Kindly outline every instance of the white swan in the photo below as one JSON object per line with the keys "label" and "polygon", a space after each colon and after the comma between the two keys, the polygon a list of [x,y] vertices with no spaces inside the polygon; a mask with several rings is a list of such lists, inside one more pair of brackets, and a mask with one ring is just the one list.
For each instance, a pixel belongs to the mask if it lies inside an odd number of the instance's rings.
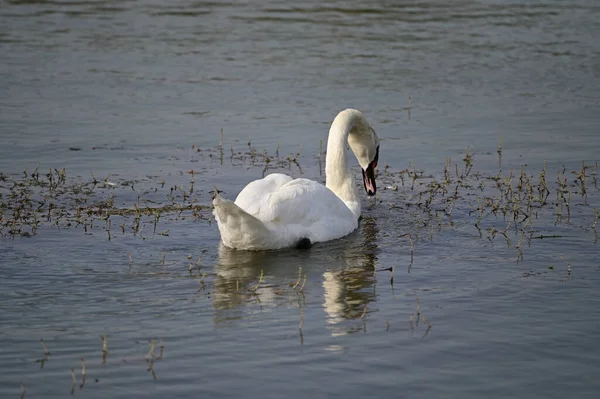
{"label": "white swan", "polygon": [[365,190],[370,197],[376,194],[375,171],[378,162],[379,140],[375,132],[359,110],[347,109],[337,115],[330,128],[327,146],[326,163],[326,186],[314,181],[302,178],[295,179],[283,174],[272,174],[248,184],[239,194],[234,202],[225,199],[217,194],[213,200],[215,216],[223,244],[231,248],[246,250],[264,250],[298,246],[340,238],[354,231],[358,226],[358,221],[361,211],[360,201],[352,173],[349,169],[346,154],[346,145],[349,144],[362,169]]}

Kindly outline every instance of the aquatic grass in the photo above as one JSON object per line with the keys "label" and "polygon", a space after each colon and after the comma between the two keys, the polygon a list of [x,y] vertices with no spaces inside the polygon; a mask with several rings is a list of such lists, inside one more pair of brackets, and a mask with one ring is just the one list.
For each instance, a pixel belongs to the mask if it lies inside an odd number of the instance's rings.
{"label": "aquatic grass", "polygon": [[426,338],[428,335],[432,327],[425,315],[423,315],[423,322],[427,327],[425,332],[421,338],[422,339]]}
{"label": "aquatic grass", "polygon": [[43,368],[45,364],[50,358],[51,354],[48,349],[42,337],[40,340],[40,341],[43,348],[44,354],[43,358],[39,359],[36,360],[36,363],[40,363],[40,368]]}
{"label": "aquatic grass", "polygon": [[594,216],[594,221],[591,227],[592,230],[594,234],[594,243],[595,245],[598,241],[598,235],[596,230],[596,226],[598,222],[599,217],[599,213],[597,209],[595,208],[593,208]]}
{"label": "aquatic grass", "polygon": [[65,169],[48,172],[48,181],[40,179],[36,172],[30,176],[25,170],[22,179],[14,176],[0,180],[0,235],[7,237],[36,235],[43,225],[55,227],[59,229],[82,226],[86,233],[94,229],[96,223],[103,220],[108,240],[113,240],[112,226],[114,216],[120,224],[123,235],[128,220],[132,220],[130,226],[133,233],[145,239],[143,232],[150,216],[153,216],[153,234],[157,234],[157,227],[162,216],[177,214],[177,218],[190,211],[195,219],[207,219],[211,206],[198,204],[190,197],[194,189],[192,177],[189,190],[179,185],[172,187],[166,197],[170,203],[160,203],[145,196],[149,194],[157,194],[159,187],[143,191],[138,189],[136,201],[127,206],[116,206],[116,194],[127,187],[135,187],[136,181],[121,181],[118,185],[105,179],[104,184],[91,173],[92,181],[81,181],[77,178],[73,179],[68,178]]}
{"label": "aquatic grass", "polygon": [[305,285],[307,280],[307,274],[304,274],[304,278],[302,284],[299,289],[298,292],[302,293],[304,290]]}
{"label": "aquatic grass", "polygon": [[[40,233],[40,228],[44,226],[52,226],[59,229],[82,227],[85,233],[92,232],[100,220],[105,224],[106,237],[109,241],[116,238],[112,230],[113,223],[120,226],[121,233],[125,235],[128,231],[145,240],[148,236],[144,233],[146,225],[152,225],[152,235],[168,236],[169,229],[158,230],[162,221],[190,217],[212,223],[212,207],[209,203],[203,204],[196,202],[196,176],[199,172],[191,168],[188,172],[190,178],[187,184],[176,184],[165,187],[165,179],[155,181],[141,180],[111,179],[111,174],[104,178],[99,178],[90,170],[90,180],[68,176],[65,168],[49,169],[47,174],[41,175],[38,166],[32,174],[25,170],[21,175],[11,176],[0,174],[0,235],[6,237],[24,236],[29,237]],[[301,151],[280,159],[278,148],[276,159],[264,150],[260,154],[248,140],[249,151],[235,153],[232,146],[231,162],[233,167],[240,161],[253,167],[262,168],[265,175],[269,170],[290,169],[292,165],[296,165],[301,174],[300,160]],[[223,139],[223,132],[217,150],[192,147],[195,152],[207,155],[209,161],[218,152],[222,159]],[[123,204],[123,199],[131,197],[123,192],[127,188],[136,193],[135,201]],[[160,193],[165,191],[164,198],[166,202],[160,200]],[[137,188],[141,184],[145,188]]]}
{"label": "aquatic grass", "polygon": [[158,360],[159,360],[163,358],[164,350],[165,347],[163,339],[161,337],[160,342],[159,350],[160,348],[159,356],[155,359]]}
{"label": "aquatic grass", "polygon": [[205,284],[204,282],[207,275],[207,274],[208,273],[204,272],[199,282],[199,283],[201,287],[200,289],[204,289],[205,288]]}
{"label": "aquatic grass", "polygon": [[[425,331],[421,338],[422,339],[426,338],[430,332],[432,328],[432,326],[428,319],[425,315],[421,313],[420,303],[419,296],[416,299],[416,319],[415,317],[415,313],[411,313],[409,316],[409,328],[411,332],[411,336],[414,336],[415,331],[419,328],[419,323],[422,322],[426,327]],[[389,321],[387,327],[389,330]]]}
{"label": "aquatic grass", "polygon": [[72,367],[71,370],[72,382],[70,394],[73,396],[77,386],[77,380],[74,367],[73,369]]}
{"label": "aquatic grass", "polygon": [[[156,360],[159,360],[155,353],[156,339],[150,339],[152,340],[148,340],[150,347],[149,351],[145,358],[145,359],[147,363],[148,367],[147,371],[150,372],[154,380],[158,379],[154,370],[154,364]],[[160,358],[162,358],[162,353],[163,351],[161,347],[161,351]]]}
{"label": "aquatic grass", "polygon": [[79,360],[81,360],[81,383],[79,386],[80,390],[81,388],[82,390],[85,385],[87,376],[87,371],[85,359],[83,357]]}
{"label": "aquatic grass", "polygon": [[418,296],[416,299],[416,312],[417,316],[420,316],[420,300]]}
{"label": "aquatic grass", "polygon": [[300,309],[300,321],[298,327],[300,339],[300,344],[303,345],[304,341],[303,330],[305,314],[306,299],[303,293],[299,292],[297,296],[298,298],[298,306]]}
{"label": "aquatic grass", "polygon": [[[540,170],[525,165],[512,170],[483,173],[477,171],[478,161],[475,154],[467,153],[461,163],[453,164],[451,158],[446,158],[441,171],[433,172],[421,170],[414,165],[398,171],[388,165],[380,176],[383,187],[391,187],[382,194],[384,217],[401,213],[404,224],[390,235],[392,243],[410,241],[410,251],[401,255],[408,263],[409,274],[415,262],[415,248],[426,240],[432,241],[445,230],[462,229],[485,241],[497,243],[516,252],[516,262],[523,262],[532,241],[547,239],[559,240],[566,236],[564,228],[596,231],[599,217],[595,179],[597,165],[584,162],[572,172],[563,168],[557,172],[556,179],[548,178],[557,171],[549,170],[545,162]],[[119,240],[118,228],[111,233],[112,220],[123,234],[141,235],[151,229],[156,236],[166,222],[177,223],[182,215],[210,223],[211,204],[196,203],[193,193],[205,189],[195,180],[197,173],[192,170],[189,182],[177,183],[153,180],[148,182],[116,180],[110,184],[94,177],[89,181],[69,177],[64,170],[49,170],[48,176],[36,171],[17,176],[0,175],[0,232],[10,238],[45,233],[44,227],[59,228],[75,228],[80,225],[87,231],[100,230],[104,240],[105,229],[109,240]],[[306,274],[300,266],[296,280],[275,290],[275,294],[297,299],[300,310],[298,325],[300,344],[304,342],[305,301],[304,290],[312,288]],[[194,256],[179,259],[177,273],[186,277],[185,266],[207,298],[210,294],[214,275],[200,269],[205,249],[193,265]],[[267,287],[263,269],[256,285],[238,278],[227,281],[227,288],[248,301],[259,300],[261,289]],[[433,328],[417,296],[414,311],[409,317],[410,330],[424,339]],[[286,159],[277,160],[264,152],[255,152],[253,162],[257,168],[291,167],[293,163]],[[161,339],[160,354],[156,354],[157,341],[153,339],[146,358],[137,359],[141,362],[145,361],[155,380],[154,363],[163,357],[164,346]],[[368,308],[368,302],[354,308],[353,320],[361,319],[365,333]],[[565,282],[573,277],[571,260],[561,257],[566,267],[555,266]],[[147,265],[166,264],[166,250],[147,256]],[[389,268],[391,288],[393,295],[395,266],[403,263],[399,261]],[[105,333],[102,337],[103,364],[108,353]],[[249,155],[234,154],[232,146],[232,162],[243,158],[250,163]],[[50,357],[50,353],[42,339],[44,351],[42,366]],[[87,373],[82,357],[82,388]],[[498,149],[499,167],[503,166],[501,144]],[[156,190],[153,195],[146,194],[144,184]],[[130,268],[134,261],[132,253],[127,252]],[[123,192],[131,188],[130,197],[124,198]],[[75,372],[71,369],[72,380],[77,383]],[[390,321],[386,320],[386,331],[390,330]],[[374,311],[368,319],[378,317]],[[362,229],[366,225],[364,217],[361,222]],[[404,313],[401,320],[404,326],[406,321]]]}
{"label": "aquatic grass", "polygon": [[154,339],[150,340],[148,340],[150,347],[148,354],[146,355],[146,359],[150,359],[155,357],[154,351],[155,349],[156,344],[156,340]]}
{"label": "aquatic grass", "polygon": [[192,274],[193,263],[192,260],[193,259],[192,255],[188,255],[187,258],[189,263],[188,268],[190,276],[191,278]]}
{"label": "aquatic grass", "polygon": [[44,356],[47,357],[51,354],[50,353],[42,337],[40,340],[40,341],[43,347],[44,352]]}
{"label": "aquatic grass", "polygon": [[366,323],[367,305],[365,302],[363,309],[363,311],[360,317],[362,321],[363,325],[363,331],[365,334],[367,330]]}
{"label": "aquatic grass", "polygon": [[498,158],[498,168],[501,169],[502,167],[502,138],[500,138],[499,141],[497,150]]}
{"label": "aquatic grass", "polygon": [[[407,258],[409,274],[415,262],[415,249],[423,241],[432,241],[442,232],[469,227],[482,239],[496,244],[500,238],[504,247],[513,249],[516,262],[522,262],[535,238],[563,238],[561,228],[592,230],[597,243],[598,204],[596,184],[597,164],[584,161],[570,173],[564,167],[557,172],[556,179],[549,178],[553,173],[544,162],[539,171],[526,165],[505,171],[501,170],[504,151],[500,140],[497,150],[499,171],[484,173],[477,170],[479,155],[467,149],[459,163],[446,156],[441,172],[424,171],[411,162],[407,168],[396,170],[388,164],[378,178],[386,190],[381,190],[377,203],[386,203],[390,215],[399,214],[408,221],[401,234],[394,235],[399,240],[406,239],[411,243]],[[6,237],[29,237],[46,232],[48,228],[81,228],[86,234],[100,230],[110,242],[130,233],[144,240],[150,236],[159,237],[170,235],[164,224],[189,219],[212,223],[212,207],[208,198],[202,203],[199,196],[210,193],[197,182],[201,168],[181,170],[181,181],[172,182],[161,178],[129,180],[112,177],[98,178],[91,171],[89,180],[69,176],[65,169],[49,169],[46,175],[37,170],[12,176],[0,174],[0,234]],[[265,150],[258,151],[249,140],[247,152],[235,152],[231,146],[231,166],[253,167],[264,172],[279,169],[288,169],[302,161],[301,149],[295,154],[280,158],[280,147],[273,156]],[[192,147],[206,162],[217,162],[225,144],[222,133],[217,149]],[[186,264],[189,276],[198,280],[201,287],[210,282],[209,274],[200,272],[201,255],[196,263],[197,273],[190,257]],[[299,294],[305,289],[307,276],[300,269],[292,290]],[[257,294],[262,283],[262,277],[256,286],[244,289],[236,281],[236,292]],[[577,209],[593,209],[593,220],[582,221]],[[384,269],[390,271],[390,281],[393,290],[395,265]],[[319,162],[323,155],[322,140],[314,161]],[[166,253],[161,253],[160,264],[166,265]],[[130,268],[133,263],[133,256],[128,252]],[[278,287],[276,294],[284,294],[284,290]]]}
{"label": "aquatic grass", "polygon": [[[528,172],[526,166],[522,166],[517,174],[512,168],[505,174],[500,170],[495,174],[485,174],[475,170],[475,156],[468,151],[463,159],[463,169],[456,163],[451,168],[451,159],[446,158],[441,174],[441,181],[435,174],[428,175],[411,164],[407,169],[396,172],[388,168],[382,176],[387,187],[397,184],[406,188],[397,195],[410,198],[404,205],[399,205],[388,195],[389,210],[395,213],[399,211],[411,216],[415,222],[411,234],[416,242],[427,238],[431,241],[443,228],[453,228],[455,221],[453,215],[456,209],[467,211],[469,216],[473,216],[472,225],[483,239],[483,231],[487,232],[487,238],[492,242],[500,235],[508,247],[516,249],[516,262],[524,261],[525,244],[530,247],[532,235],[539,230],[540,223],[546,229],[549,214],[554,214],[554,225],[576,227],[573,223],[573,213],[574,205],[588,206],[590,199],[589,182],[593,167],[582,162],[580,169],[572,172],[577,176],[570,186],[565,167],[558,171],[556,183],[552,185],[547,178],[547,165],[544,161],[543,167],[537,176]],[[584,202],[575,203],[575,195],[579,196]],[[552,191],[555,195],[556,200],[548,200]],[[495,186],[486,186],[486,181],[494,182]],[[411,183],[406,185],[406,175]],[[501,143],[498,156],[502,155]],[[422,236],[424,231],[428,233],[426,237]],[[461,220],[459,224],[463,225],[465,221]],[[497,222],[504,221],[504,226]],[[455,172],[449,173],[452,168]]]}
{"label": "aquatic grass", "polygon": [[256,294],[257,290],[259,289],[264,277],[264,272],[261,268],[261,270],[258,282],[251,290],[253,294]]}
{"label": "aquatic grass", "polygon": [[298,286],[301,280],[302,274],[302,268],[300,265],[298,272],[298,277],[296,282],[294,283],[290,283],[291,286],[294,291]]}
{"label": "aquatic grass", "polygon": [[108,353],[107,342],[107,337],[105,333],[102,337],[101,335],[102,345],[102,360],[103,364],[106,364],[107,356],[109,352]]}

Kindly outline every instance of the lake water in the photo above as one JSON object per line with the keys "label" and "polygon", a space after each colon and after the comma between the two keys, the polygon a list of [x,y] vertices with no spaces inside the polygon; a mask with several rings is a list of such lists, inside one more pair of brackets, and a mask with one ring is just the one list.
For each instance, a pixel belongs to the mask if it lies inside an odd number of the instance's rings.
{"label": "lake water", "polygon": [[[263,2],[6,0],[0,2],[0,230],[0,397],[53,397],[297,397],[597,397],[600,393],[598,218],[600,199],[596,178],[600,149],[600,7],[596,1],[482,1]],[[320,146],[336,113],[347,106],[362,109],[381,139],[378,200],[363,199],[363,217],[358,230],[346,238],[303,250],[254,253],[221,249],[218,231],[208,207],[215,186],[232,200],[246,183],[274,170],[323,181]],[[145,207],[164,207],[163,215],[138,214]],[[110,217],[101,212],[107,201],[113,205]],[[86,378],[83,384],[81,358],[85,358]],[[103,357],[102,336],[109,352]]]}

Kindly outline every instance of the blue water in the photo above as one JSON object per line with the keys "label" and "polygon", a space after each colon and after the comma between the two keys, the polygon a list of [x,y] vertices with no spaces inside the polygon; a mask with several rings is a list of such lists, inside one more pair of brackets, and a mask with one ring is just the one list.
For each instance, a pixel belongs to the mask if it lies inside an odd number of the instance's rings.
{"label": "blue water", "polygon": [[[597,236],[592,227],[600,203],[593,176],[598,159],[600,116],[600,7],[594,2],[429,1],[357,3],[340,1],[292,3],[276,2],[38,1],[4,1],[0,5],[0,162],[2,203],[10,201],[10,181],[33,171],[66,168],[69,184],[106,179],[116,187],[97,187],[95,201],[114,194],[116,206],[129,208],[141,198],[164,203],[170,187],[190,187],[190,170],[195,170],[193,201],[208,206],[214,185],[232,199],[246,183],[263,175],[264,163],[230,157],[231,151],[279,152],[282,163],[272,170],[322,181],[317,154],[335,114],[346,106],[362,109],[381,139],[379,201],[364,200],[360,229],[346,238],[302,251],[239,253],[221,248],[216,223],[187,213],[166,215],[158,222],[156,235],[148,219],[141,234],[132,232],[133,217],[113,218],[109,241],[104,220],[86,228],[43,223],[35,235],[0,237],[0,397],[18,397],[21,383],[26,397],[62,397],[72,392],[72,367],[77,380],[73,394],[89,397],[557,397],[596,397],[599,392],[600,353],[597,342],[599,273]],[[498,195],[493,181],[474,175],[449,218],[417,208],[418,194],[433,177],[441,181],[447,157],[460,172],[465,154],[473,155],[474,171],[484,176],[525,172],[537,178],[546,164],[551,201],[556,201],[557,176],[564,166],[570,193],[570,219],[556,220],[557,208],[551,203],[531,221],[537,237],[529,242],[508,227],[510,246],[501,234],[489,238],[489,228],[505,229],[508,220],[488,214],[482,219],[482,236],[474,226],[477,198]],[[412,189],[409,178],[403,187],[397,173],[406,168],[422,171],[426,179]],[[588,197],[577,196],[576,177],[583,161],[587,167]],[[101,338],[106,333],[109,354],[103,362]],[[285,162],[286,155],[299,153],[299,166]],[[151,371],[147,359],[152,339],[156,340]],[[81,357],[86,361],[86,383],[81,382]],[[223,130],[223,162],[217,147]],[[44,360],[41,337],[51,354]],[[514,245],[521,242],[522,261]]]}

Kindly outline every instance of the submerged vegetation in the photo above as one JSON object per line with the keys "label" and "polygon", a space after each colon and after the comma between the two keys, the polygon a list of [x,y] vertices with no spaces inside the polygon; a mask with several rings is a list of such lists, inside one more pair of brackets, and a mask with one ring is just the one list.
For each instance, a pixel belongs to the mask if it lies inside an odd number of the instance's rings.
{"label": "submerged vegetation", "polygon": [[[446,158],[442,171],[431,173],[412,166],[400,171],[387,165],[380,168],[378,179],[380,189],[375,199],[368,201],[361,223],[366,247],[372,244],[379,250],[406,241],[408,273],[418,257],[418,244],[448,232],[492,244],[497,242],[514,252],[510,261],[522,262],[527,258],[526,249],[539,240],[560,240],[572,234],[589,235],[589,243],[596,246],[600,204],[598,199],[597,162],[583,162],[577,170],[549,170],[546,164],[533,171],[524,166],[518,169],[503,170],[503,152],[498,145],[498,170],[494,173],[478,171],[476,156],[467,151],[458,163]],[[65,169],[51,169],[44,173],[38,169],[13,175],[0,174],[0,239],[31,238],[54,229],[78,229],[87,234],[100,232],[109,242],[119,235],[132,235],[143,240],[174,234],[179,220],[212,221],[213,180],[205,176],[205,172],[224,165],[262,170],[262,176],[275,170],[295,175],[309,172],[323,180],[323,148],[313,157],[302,157],[300,151],[284,157],[279,155],[279,147],[274,155],[255,149],[249,141],[244,151],[224,150],[222,137],[217,148],[203,149],[193,146],[192,153],[200,159],[194,161],[195,168],[180,172],[169,185],[164,177],[150,176],[135,181],[113,176],[98,178],[91,172],[89,177],[69,176]],[[292,279],[274,281],[259,254],[246,254],[247,257],[257,256],[257,268],[241,274],[222,275],[216,270],[205,271],[202,262],[206,249],[196,258],[190,255],[178,262],[178,277],[193,280],[197,291],[193,297],[203,296],[211,299],[215,308],[227,308],[240,303],[256,304],[262,308],[261,298],[278,298],[284,305],[297,307],[299,311],[297,328],[301,344],[304,344],[305,292],[311,289],[301,265]],[[349,299],[343,316],[355,324],[349,327],[350,332],[367,331],[369,303],[374,295],[363,291],[374,291],[375,272],[389,271],[393,293],[395,271],[398,265],[375,264],[376,251],[367,249],[363,267],[329,272],[325,282],[331,286],[331,295],[345,295]],[[420,298],[416,296],[416,309],[407,316],[400,328],[388,319],[379,328],[408,331],[415,338],[426,339],[433,326],[421,310]],[[161,338],[158,354],[156,340],[151,338],[147,355],[133,359],[145,366],[153,379],[158,379],[153,366],[163,358],[164,345]],[[81,371],[71,368],[71,393],[84,388],[87,376],[85,359],[81,358]],[[103,367],[114,354],[108,349],[107,334],[102,334],[102,348],[98,352]],[[54,357],[42,339],[43,357],[35,361],[42,367]],[[556,258],[565,265],[570,278],[572,264],[557,248]],[[162,249],[157,264],[164,268],[168,254]],[[230,264],[240,268],[240,261],[233,250]],[[127,255],[130,271],[135,262],[130,251]],[[27,388],[22,381],[21,391],[23,396]],[[387,228],[378,230],[377,225],[387,224]],[[300,162],[310,164],[301,168]],[[331,301],[346,300],[335,297]]]}
{"label": "submerged vegetation", "polygon": [[[548,270],[566,270],[565,280],[571,278],[572,260],[566,258],[560,244],[575,235],[597,246],[600,202],[598,195],[598,164],[583,161],[576,170],[550,170],[545,163],[532,172],[527,166],[503,171],[503,152],[500,144],[497,150],[498,169],[493,173],[478,171],[476,155],[467,150],[458,163],[447,158],[441,171],[430,173],[411,165],[401,171],[386,165],[380,166],[378,181],[380,190],[374,200],[367,200],[361,223],[367,260],[361,270],[334,274],[336,279],[354,285],[353,279],[365,280],[364,269],[373,272],[389,271],[393,290],[396,269],[406,263],[409,274],[419,254],[419,246],[446,234],[463,237],[468,242],[505,247],[502,255],[507,261],[519,263],[526,260],[530,247],[543,240],[559,244],[551,247],[553,263],[543,266]],[[4,240],[43,234],[52,229],[79,229],[85,234],[99,234],[109,241],[124,235],[132,235],[143,240],[175,234],[178,221],[191,220],[212,224],[212,199],[215,179],[204,174],[222,166],[261,170],[263,175],[275,171],[296,175],[307,173],[324,181],[322,145],[317,155],[301,157],[300,152],[283,157],[279,155],[279,147],[274,155],[255,149],[249,141],[245,151],[224,151],[222,138],[217,148],[202,149],[192,146],[194,168],[168,178],[177,181],[167,184],[165,177],[151,176],[138,180],[129,180],[115,176],[97,179],[92,172],[89,178],[69,177],[65,169],[53,169],[44,174],[37,169],[16,175],[0,174],[0,234]],[[301,315],[299,329],[301,336],[304,322],[303,298],[308,276],[300,267],[297,278],[289,282],[272,282],[268,270],[257,269],[244,276],[230,277],[219,276],[218,271],[204,268],[201,264],[206,249],[197,257],[188,254],[187,259],[169,259],[168,265],[178,265],[179,275],[199,282],[196,295],[210,295],[216,291],[228,291],[226,299],[232,303],[261,303],[261,294],[274,295],[286,303],[297,297]],[[129,272],[143,272],[138,265],[166,264],[167,253],[162,248],[160,254],[141,255],[136,261],[130,251],[122,256],[128,260]],[[377,251],[399,247],[406,248],[406,256],[392,264],[375,261]],[[352,306],[353,318],[366,319],[366,308]],[[237,265],[253,257],[249,253],[244,260],[231,253],[232,263]],[[525,277],[539,272],[525,272]],[[302,170],[300,162],[309,164]],[[362,298],[356,304],[366,303]]]}
{"label": "submerged vegetation", "polygon": [[[137,181],[119,180],[110,181],[110,176],[102,180],[97,180],[91,173],[91,179],[86,181],[75,178],[69,178],[65,169],[53,169],[42,175],[37,168],[31,173],[24,171],[20,177],[0,175],[0,233],[6,237],[23,236],[28,237],[37,234],[42,226],[52,226],[58,228],[82,227],[85,232],[101,225],[106,230],[108,239],[111,240],[111,231],[118,230],[122,233],[131,232],[142,237],[144,228],[150,224],[153,229],[152,234],[168,234],[168,231],[157,231],[157,225],[162,215],[175,215],[182,217],[206,218],[209,211],[208,207],[197,204],[191,196],[194,190],[193,177],[189,187],[171,186],[165,189],[165,183],[161,182],[155,187],[135,191]],[[123,197],[125,200],[119,207],[117,197]],[[165,199],[161,202],[156,200],[160,195]]]}
{"label": "submerged vegetation", "polygon": [[563,167],[555,172],[549,172],[545,163],[540,171],[530,172],[523,166],[517,171],[511,169],[507,172],[501,171],[502,153],[500,146],[498,150],[499,170],[496,175],[474,171],[474,157],[468,152],[460,165],[448,158],[440,175],[427,175],[425,171],[412,168],[393,173],[386,167],[381,177],[389,189],[403,191],[405,196],[400,202],[394,198],[381,201],[387,203],[391,212],[405,212],[414,222],[403,235],[411,240],[411,264],[413,260],[414,241],[427,237],[431,239],[444,228],[456,229],[471,226],[479,238],[484,238],[492,242],[498,239],[503,240],[508,248],[515,248],[516,261],[522,261],[524,246],[532,246],[532,240],[540,239],[561,238],[573,229],[590,233],[590,241],[597,245],[598,237],[596,228],[598,219],[598,184],[597,179],[598,163],[588,164],[581,162],[581,169],[570,171]]}
{"label": "submerged vegetation", "polygon": [[[70,228],[82,228],[86,234],[89,229],[100,228],[105,229],[109,240],[117,233],[132,233],[144,239],[149,235],[169,235],[169,230],[159,230],[158,225],[162,218],[173,218],[177,220],[192,218],[211,222],[212,204],[206,200],[204,204],[198,203],[196,176],[201,172],[191,169],[181,173],[189,176],[189,180],[182,184],[166,185],[165,180],[153,177],[136,180],[119,179],[115,175],[99,179],[91,171],[89,179],[68,176],[66,169],[50,169],[45,173],[40,171],[38,166],[32,171],[26,170],[17,175],[7,175],[0,172],[0,235],[4,237],[29,237],[38,234],[41,227]],[[264,176],[269,170],[296,167],[301,171],[298,161],[299,152],[280,158],[278,149],[275,156],[269,156],[266,151],[258,152],[248,141],[248,151],[236,152],[230,147],[230,155],[226,158],[221,144],[215,149],[201,149],[192,145],[192,150],[210,161],[218,161],[222,165],[226,160],[233,165],[261,168]]]}
{"label": "submerged vegetation", "polygon": [[[445,227],[472,226],[479,237],[493,241],[500,238],[516,251],[516,261],[523,260],[523,248],[537,239],[561,238],[564,232],[557,233],[557,226],[576,228],[590,232],[593,242],[597,244],[598,207],[598,163],[582,163],[578,170],[569,171],[564,167],[557,171],[549,171],[545,163],[539,171],[529,171],[525,166],[517,170],[502,171],[502,144],[498,148],[498,173],[488,174],[475,170],[475,158],[468,150],[461,162],[455,163],[448,157],[441,172],[431,174],[412,166],[396,172],[387,164],[378,176],[380,189],[376,202],[388,207],[391,215],[399,213],[412,222],[398,227],[398,236],[410,240],[411,265],[414,259],[414,248],[419,239],[431,237]],[[0,235],[6,238],[35,236],[44,227],[60,229],[80,228],[86,233],[94,229],[104,230],[109,241],[116,234],[133,234],[143,239],[148,236],[169,235],[169,229],[160,221],[189,219],[212,221],[211,189],[197,187],[196,177],[204,172],[191,169],[180,174],[189,177],[184,183],[169,185],[162,179],[154,176],[135,181],[109,176],[98,180],[91,171],[88,179],[68,176],[65,169],[51,169],[44,173],[39,168],[16,175],[0,174]],[[232,146],[227,157],[222,138],[217,148],[201,149],[192,145],[192,151],[200,155],[208,165],[215,163],[262,169],[262,175],[275,171],[302,174],[300,151],[281,158],[278,147],[274,155],[255,149],[249,141],[245,151],[235,151]],[[319,175],[323,177],[322,144],[319,153],[310,162],[318,162]]]}

